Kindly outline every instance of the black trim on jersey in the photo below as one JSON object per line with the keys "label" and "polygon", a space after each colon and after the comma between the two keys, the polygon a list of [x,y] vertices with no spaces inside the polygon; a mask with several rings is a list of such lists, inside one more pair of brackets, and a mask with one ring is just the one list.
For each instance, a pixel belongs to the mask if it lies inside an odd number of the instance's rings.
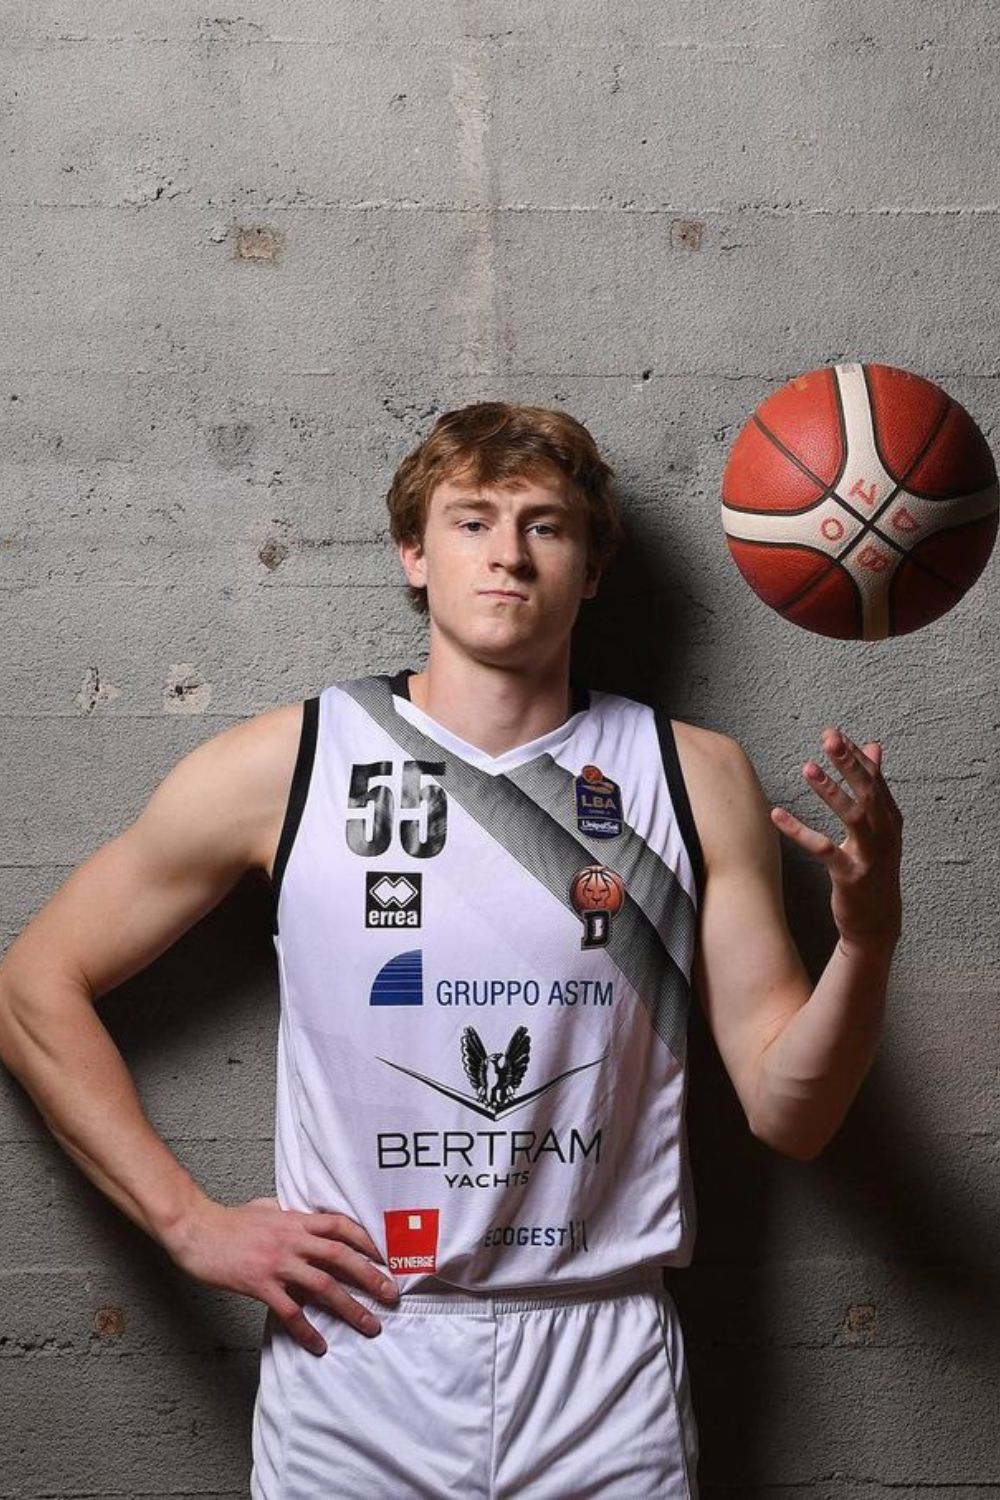
{"label": "black trim on jersey", "polygon": [[[590,691],[586,686],[571,678],[570,681],[571,697],[570,716],[590,708]],[[403,669],[394,675],[387,677],[391,692],[395,695],[411,701],[408,682],[409,677],[414,675],[412,669]]]}
{"label": "black trim on jersey", "polygon": [[700,907],[704,896],[705,873],[703,853],[684,779],[676,744],[676,738],[670,716],[665,709],[657,708],[654,712],[664,769],[674,808],[695,879]]}
{"label": "black trim on jersey", "polygon": [[319,698],[315,696],[303,699],[303,713],[298,750],[272,875],[273,915],[272,932],[278,932],[277,909],[282,881],[304,808],[314,763],[317,738]]}

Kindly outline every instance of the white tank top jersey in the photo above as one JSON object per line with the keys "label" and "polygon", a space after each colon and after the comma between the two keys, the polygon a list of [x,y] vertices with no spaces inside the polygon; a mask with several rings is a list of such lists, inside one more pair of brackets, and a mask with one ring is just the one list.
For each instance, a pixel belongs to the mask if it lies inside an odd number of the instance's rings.
{"label": "white tank top jersey", "polygon": [[559,727],[496,758],[465,742],[411,702],[403,672],[336,682],[305,701],[300,744],[273,873],[274,931],[280,986],[275,1152],[276,1196],[285,1209],[344,1212],[368,1230],[404,1294],[441,1285],[497,1293],[611,1282],[643,1266],[689,1264],[696,1223],[687,1147],[685,1042],[704,863],[668,715],[629,698],[574,686],[571,716]]}

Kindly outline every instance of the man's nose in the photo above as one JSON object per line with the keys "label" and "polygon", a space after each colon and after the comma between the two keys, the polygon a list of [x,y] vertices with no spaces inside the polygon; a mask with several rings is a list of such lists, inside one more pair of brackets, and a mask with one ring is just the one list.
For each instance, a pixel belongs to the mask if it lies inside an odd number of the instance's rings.
{"label": "man's nose", "polygon": [[493,529],[492,538],[491,561],[493,565],[511,570],[520,570],[530,564],[530,553],[522,529],[514,522],[499,522]]}

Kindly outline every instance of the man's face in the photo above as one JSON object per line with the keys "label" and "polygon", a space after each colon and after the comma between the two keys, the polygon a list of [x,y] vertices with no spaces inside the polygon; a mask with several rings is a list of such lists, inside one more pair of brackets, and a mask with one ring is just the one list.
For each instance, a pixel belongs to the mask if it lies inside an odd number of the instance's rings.
{"label": "man's face", "polygon": [[527,479],[514,486],[479,488],[452,478],[439,483],[430,497],[422,543],[401,543],[399,553],[409,583],[426,589],[432,628],[479,660],[514,666],[557,657],[569,637],[581,600],[595,595],[600,572],[587,566],[587,523],[582,501],[566,493],[554,477],[549,484]]}

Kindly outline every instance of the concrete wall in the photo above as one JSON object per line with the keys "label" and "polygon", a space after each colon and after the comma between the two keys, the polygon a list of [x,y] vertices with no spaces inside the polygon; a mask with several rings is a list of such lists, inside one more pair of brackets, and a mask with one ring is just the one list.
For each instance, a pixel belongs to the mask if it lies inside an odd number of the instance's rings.
{"label": "concrete wall", "polygon": [[[420,665],[424,627],[406,607],[381,501],[396,464],[443,409],[490,396],[564,406],[587,423],[618,473],[634,541],[581,630],[582,667],[596,685],[666,697],[674,714],[740,738],[772,797],[832,832],[835,824],[799,775],[827,721],[884,741],[886,774],[905,815],[905,917],[882,1052],[841,1134],[816,1163],[790,1163],[751,1139],[702,1021],[693,1020],[691,1126],[701,1222],[695,1265],[675,1282],[690,1350],[707,1496],[826,1500],[980,1500],[1000,1493],[998,1292],[998,585],[995,565],[948,617],[912,636],[870,645],[829,641],[789,626],[751,595],[727,555],[718,518],[719,481],[729,444],[756,402],[790,375],[846,356],[902,364],[944,384],[994,437],[1000,408],[994,293],[1000,271],[1000,18],[991,0],[667,3],[246,0],[218,12],[197,0],[6,0],[0,8],[0,665],[6,685],[0,830],[0,926],[5,946],[78,861],[125,826],[178,757],[227,724],[356,672]],[[0,1496],[243,1496],[262,1307],[191,1284],[65,1160],[18,1087],[0,1080]],[[270,1191],[275,989],[265,893],[246,885],[148,970],[100,1004],[160,1131],[209,1189],[228,1202]],[[785,845],[789,920],[814,975],[833,946],[826,876]]]}

